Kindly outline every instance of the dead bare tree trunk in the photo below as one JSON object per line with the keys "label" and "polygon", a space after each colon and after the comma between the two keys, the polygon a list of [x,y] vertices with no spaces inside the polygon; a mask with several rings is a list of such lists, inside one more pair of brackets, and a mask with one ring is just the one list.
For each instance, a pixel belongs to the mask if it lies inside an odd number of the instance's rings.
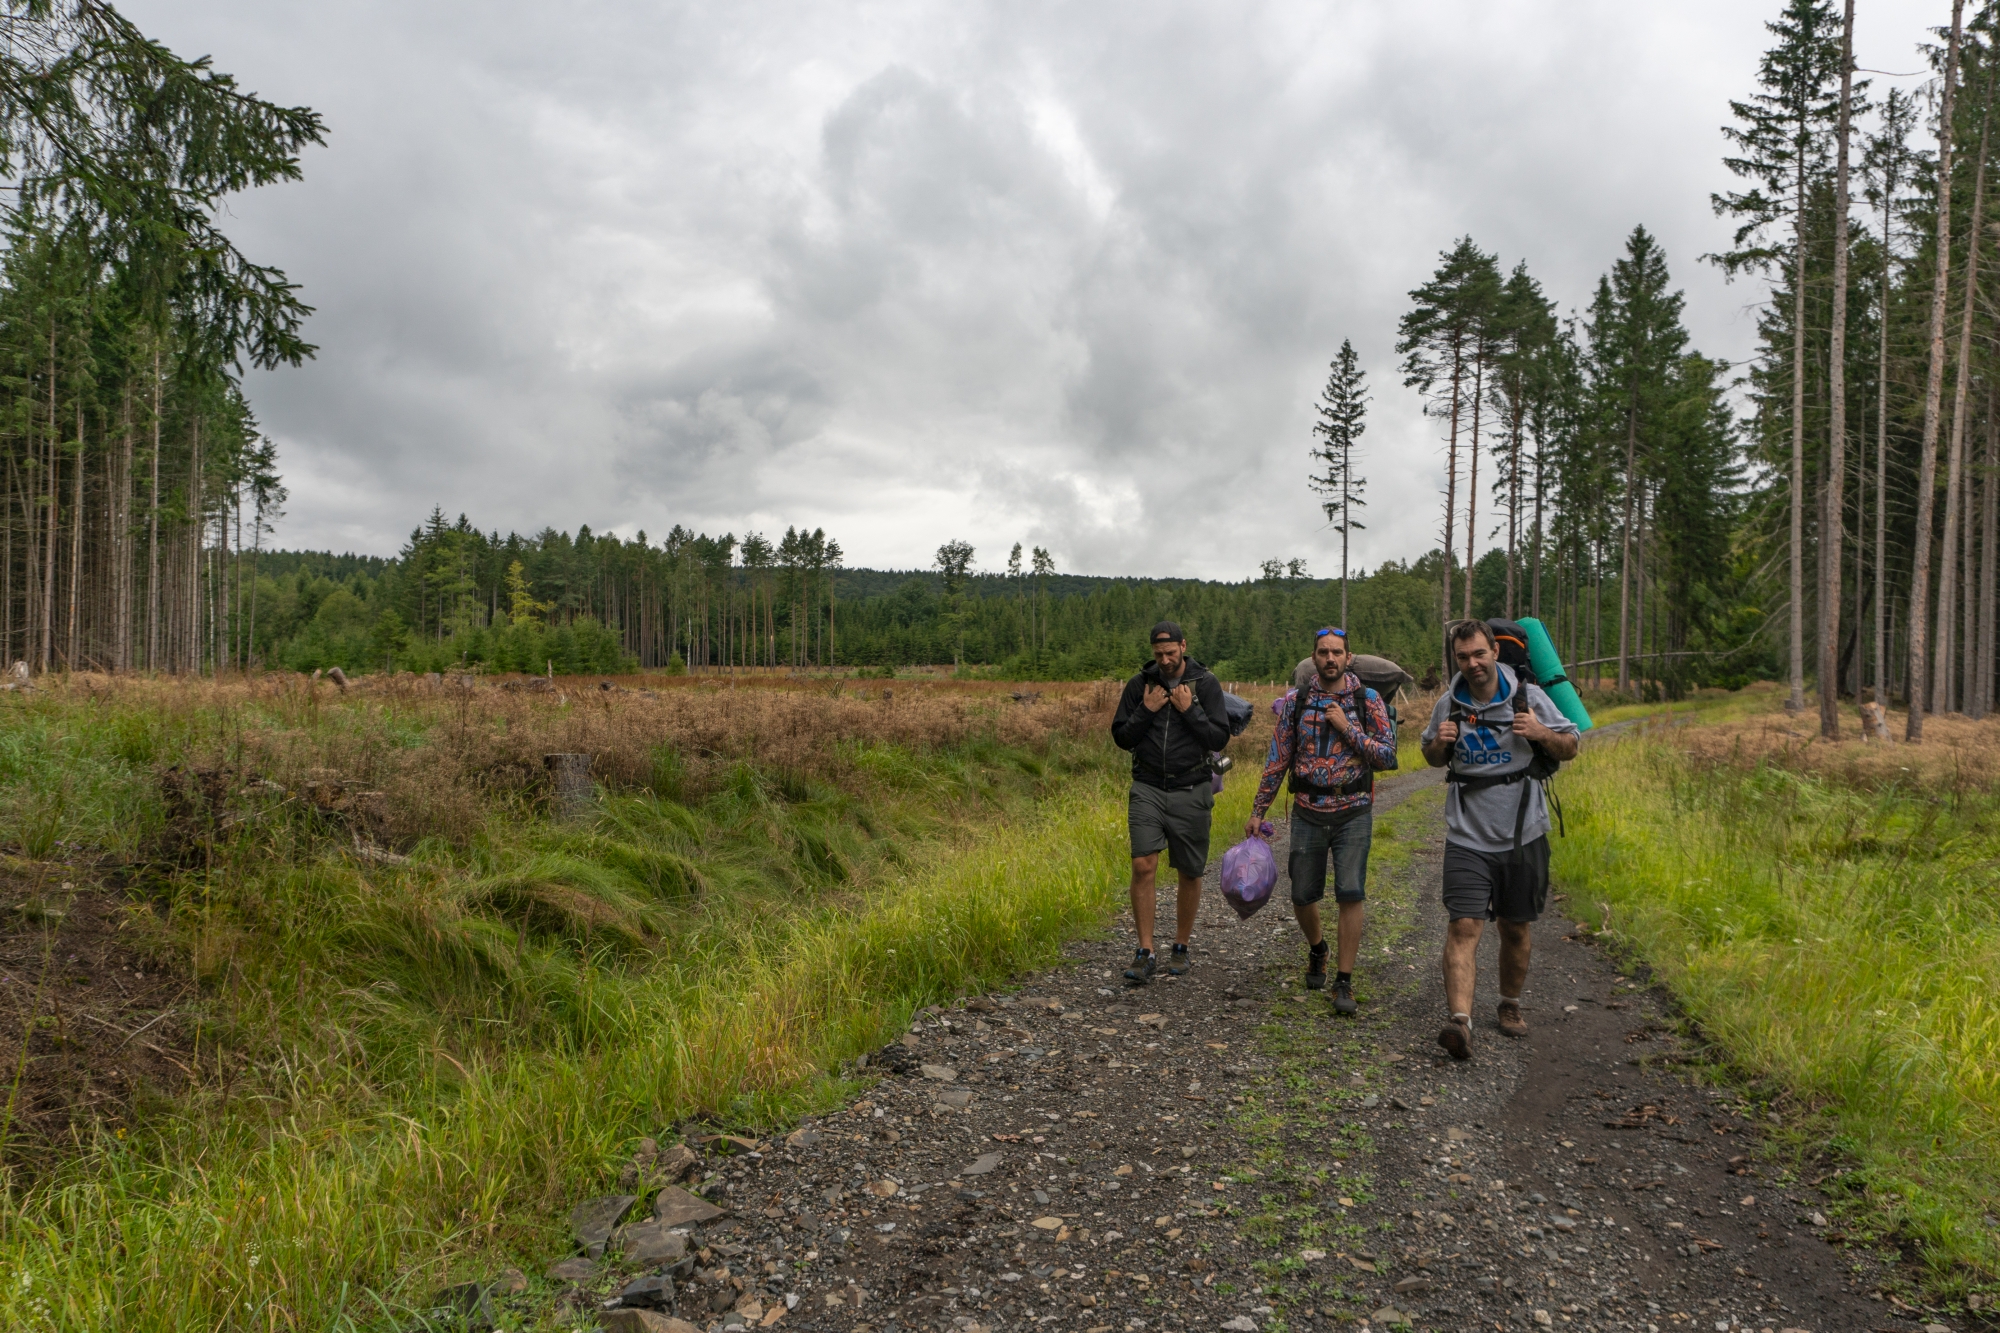
{"label": "dead bare tree trunk", "polygon": [[1830,363],[1830,436],[1825,500],[1820,533],[1819,652],[1818,687],[1822,737],[1833,741],[1839,738],[1837,664],[1845,487],[1846,386],[1845,371],[1848,276],[1849,151],[1853,73],[1852,42],[1854,0],[1845,0],[1842,32],[1841,89],[1837,122]]}
{"label": "dead bare tree trunk", "polygon": [[1791,456],[1789,513],[1788,591],[1789,607],[1788,682],[1787,710],[1795,713],[1803,710],[1803,531],[1806,285],[1806,183],[1805,154],[1796,154],[1793,339],[1791,411]]}
{"label": "dead bare tree trunk", "polygon": [[162,602],[160,586],[159,515],[162,392],[160,354],[156,335],[153,349],[152,366],[153,405],[152,412],[148,537],[149,553],[146,668],[150,671],[158,670],[161,659],[161,619]]}
{"label": "dead bare tree trunk", "polygon": [[1617,690],[1624,695],[1630,688],[1629,652],[1630,644],[1629,630],[1635,493],[1638,485],[1636,471],[1636,425],[1638,417],[1635,387],[1631,392],[1631,400],[1628,404],[1627,443],[1625,462],[1625,488],[1619,594],[1619,609]]}
{"label": "dead bare tree trunk", "polygon": [[1977,650],[1969,703],[1974,717],[1983,718],[1992,710],[1994,699],[1996,608],[1995,598],[1996,558],[1995,543],[2000,534],[2000,477],[1996,477],[1996,432],[1996,412],[2000,412],[2000,392],[1989,382],[1981,483],[1981,530],[1979,560],[1979,589],[1976,605],[1978,619]]}
{"label": "dead bare tree trunk", "polygon": [[1974,194],[1966,241],[1967,246],[1965,286],[1954,388],[1953,414],[1946,471],[1946,498],[1941,545],[1932,687],[1933,709],[1951,711],[1955,703],[1951,669],[1958,609],[1956,604],[1964,466],[1965,415],[1971,372],[1972,335],[1976,303],[1984,182],[1990,120],[1991,82],[1988,78],[1988,109],[1982,116],[1979,153],[1974,165]]}
{"label": "dead bare tree trunk", "polygon": [[1929,565],[1936,468],[1936,452],[1944,366],[1946,301],[1949,278],[1952,121],[1965,0],[1954,0],[1940,107],[1937,201],[1937,239],[1923,427],[1919,453],[1917,501],[1909,613],[1906,742],[1921,741],[1925,708],[1924,687],[1928,654]]}
{"label": "dead bare tree trunk", "polygon": [[1463,614],[1466,619],[1472,619],[1473,572],[1476,537],[1477,469],[1483,397],[1484,329],[1475,329],[1475,377],[1468,476],[1467,559],[1463,592]]}

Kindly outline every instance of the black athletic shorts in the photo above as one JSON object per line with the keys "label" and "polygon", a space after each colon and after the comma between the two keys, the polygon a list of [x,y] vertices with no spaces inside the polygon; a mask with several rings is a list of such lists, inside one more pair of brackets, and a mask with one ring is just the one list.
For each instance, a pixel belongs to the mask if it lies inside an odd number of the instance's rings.
{"label": "black athletic shorts", "polygon": [[1451,919],[1500,920],[1525,924],[1537,920],[1546,906],[1549,892],[1550,848],[1546,834],[1514,852],[1484,852],[1446,841],[1442,868],[1443,900]]}

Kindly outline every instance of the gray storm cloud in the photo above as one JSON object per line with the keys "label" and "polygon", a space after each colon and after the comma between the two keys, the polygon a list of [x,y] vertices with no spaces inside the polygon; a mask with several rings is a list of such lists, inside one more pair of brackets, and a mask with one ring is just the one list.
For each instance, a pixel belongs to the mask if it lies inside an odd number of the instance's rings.
{"label": "gray storm cloud", "polygon": [[[1752,350],[1754,288],[1725,286],[1697,257],[1727,239],[1711,212],[1728,97],[1746,94],[1765,38],[1757,8],[1711,2],[1656,9],[1620,4],[892,5],[278,5],[241,0],[144,0],[132,16],[180,51],[207,54],[261,94],[322,109],[333,131],[299,183],[235,201],[232,229],[251,254],[287,269],[316,306],[314,363],[253,379],[253,402],[282,451],[293,494],[282,543],[390,553],[434,503],[492,529],[591,526],[658,535],[676,521],[710,531],[825,526],[859,565],[922,565],[945,539],[967,537],[990,568],[1016,540],[1050,547],[1068,571],[1245,577],[1262,558],[1303,556],[1326,573],[1338,558],[1305,478],[1314,397],[1342,337],[1354,339],[1376,390],[1363,471],[1372,483],[1359,561],[1413,557],[1434,543],[1443,464],[1436,430],[1396,372],[1392,342],[1406,296],[1458,234],[1529,265],[1564,306],[1581,304],[1635,222],[1664,239],[1701,349],[1740,360]],[[1861,59],[1908,69],[1928,8],[1865,6]]]}

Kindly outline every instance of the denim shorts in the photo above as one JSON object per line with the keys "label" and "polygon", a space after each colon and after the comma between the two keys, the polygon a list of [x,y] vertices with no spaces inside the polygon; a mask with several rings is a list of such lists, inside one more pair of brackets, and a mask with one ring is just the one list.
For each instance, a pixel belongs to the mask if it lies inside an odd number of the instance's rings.
{"label": "denim shorts", "polygon": [[1337,903],[1365,902],[1366,869],[1372,838],[1372,806],[1365,805],[1330,816],[1303,817],[1295,805],[1289,823],[1289,873],[1292,903],[1301,906],[1317,903],[1324,897],[1329,863],[1331,859]]}

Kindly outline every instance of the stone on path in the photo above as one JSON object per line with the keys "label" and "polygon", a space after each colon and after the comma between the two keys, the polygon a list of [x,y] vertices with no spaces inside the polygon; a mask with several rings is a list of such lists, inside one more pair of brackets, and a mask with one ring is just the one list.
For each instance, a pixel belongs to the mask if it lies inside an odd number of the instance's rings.
{"label": "stone on path", "polygon": [[654,1178],[662,1184],[674,1184],[681,1180],[696,1166],[698,1159],[695,1153],[684,1144],[675,1144],[659,1155],[655,1163]]}
{"label": "stone on path", "polygon": [[939,1104],[956,1109],[960,1109],[969,1105],[973,1098],[973,1092],[968,1089],[948,1089],[938,1092],[937,1099]]}
{"label": "stone on path", "polygon": [[1220,1327],[1227,1333],[1256,1333],[1257,1325],[1248,1315],[1239,1315],[1223,1323]]}
{"label": "stone on path", "polygon": [[1398,1296],[1425,1292],[1429,1290],[1432,1284],[1430,1279],[1422,1276],[1413,1275],[1398,1280],[1394,1285],[1394,1291]]}
{"label": "stone on path", "polygon": [[681,1319],[642,1309],[620,1309],[601,1313],[599,1317],[600,1327],[610,1333],[703,1333],[698,1326]]}
{"label": "stone on path", "polygon": [[1380,1308],[1374,1311],[1370,1317],[1371,1321],[1377,1324],[1392,1324],[1409,1322],[1407,1315],[1393,1306]]}
{"label": "stone on path", "polygon": [[963,1169],[960,1174],[964,1176],[983,1176],[997,1170],[1002,1162],[1002,1155],[998,1153],[989,1153],[978,1156],[973,1163]]}
{"label": "stone on path", "polygon": [[655,1221],[641,1221],[619,1227],[612,1240],[628,1263],[649,1267],[660,1264],[676,1262],[685,1256],[687,1247],[685,1234],[669,1229],[668,1225]]}
{"label": "stone on path", "polygon": [[634,1195],[623,1194],[596,1197],[578,1204],[572,1211],[570,1218],[574,1240],[593,1258],[600,1256],[613,1230],[636,1200]]}
{"label": "stone on path", "polygon": [[555,1263],[546,1272],[546,1276],[553,1281],[582,1283],[593,1279],[597,1272],[597,1265],[590,1260],[581,1258],[569,1258]]}
{"label": "stone on path", "polygon": [[660,1192],[654,1205],[654,1219],[662,1228],[713,1221],[725,1215],[724,1210],[678,1187],[670,1187]]}
{"label": "stone on path", "polygon": [[458,1322],[467,1330],[490,1330],[497,1324],[497,1316],[491,1303],[487,1285],[479,1282],[457,1284],[435,1294],[430,1303],[433,1310],[446,1310],[458,1318]]}
{"label": "stone on path", "polygon": [[647,1274],[634,1279],[619,1292],[618,1298],[624,1307],[664,1310],[673,1308],[676,1302],[675,1286],[671,1277],[663,1274]]}
{"label": "stone on path", "polygon": [[925,1078],[948,1083],[956,1081],[957,1073],[953,1068],[927,1063],[920,1065],[920,1072]]}

